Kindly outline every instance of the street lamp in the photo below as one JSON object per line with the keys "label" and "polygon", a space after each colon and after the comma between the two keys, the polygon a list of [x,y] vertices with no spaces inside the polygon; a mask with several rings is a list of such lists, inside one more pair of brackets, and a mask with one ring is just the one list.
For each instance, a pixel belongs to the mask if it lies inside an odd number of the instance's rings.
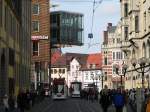
{"label": "street lamp", "polygon": [[[136,72],[137,70],[137,72],[142,74],[142,87],[141,91],[138,91],[137,93],[139,97],[137,97],[137,110],[140,112],[141,112],[142,108],[144,104],[144,87],[145,89],[144,82],[144,74],[148,72],[150,69],[150,59],[143,57],[138,60],[134,58],[131,60],[131,63],[135,70]],[[135,66],[138,65],[138,67]]]}
{"label": "street lamp", "polygon": [[[134,68],[137,72],[142,74],[142,88],[144,88],[144,74],[148,72],[150,69],[150,59],[148,58],[143,57],[138,60],[134,58],[131,60],[131,63]],[[137,63],[139,66],[140,67],[136,67]],[[149,69],[146,69],[147,68]]]}
{"label": "street lamp", "polygon": [[123,74],[120,73],[119,75],[119,65],[117,64],[114,65],[116,72],[116,74],[120,76],[121,80],[121,85],[123,88],[123,83],[122,78],[125,77],[127,70],[128,66],[125,64],[123,64],[122,68],[122,72]]}

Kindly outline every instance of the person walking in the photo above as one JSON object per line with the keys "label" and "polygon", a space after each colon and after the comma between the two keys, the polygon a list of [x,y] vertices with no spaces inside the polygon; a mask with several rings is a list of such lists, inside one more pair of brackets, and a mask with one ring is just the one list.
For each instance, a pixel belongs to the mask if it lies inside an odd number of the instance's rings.
{"label": "person walking", "polygon": [[107,110],[110,104],[110,96],[108,92],[107,86],[104,87],[106,88],[102,90],[100,94],[100,103],[103,110],[103,112],[107,112]]}
{"label": "person walking", "polygon": [[15,100],[13,96],[13,95],[10,94],[9,98],[8,99],[9,111],[12,112],[15,110]]}
{"label": "person walking", "polygon": [[125,99],[124,95],[121,90],[121,88],[118,88],[118,89],[115,95],[114,94],[113,102],[115,106],[116,110],[116,112],[123,112],[123,108],[125,103]]}
{"label": "person walking", "polygon": [[24,112],[26,105],[26,98],[25,100],[26,96],[26,95],[23,90],[20,90],[18,96],[17,97],[17,101],[18,107],[20,111],[20,112]]}
{"label": "person walking", "polygon": [[9,107],[8,102],[8,98],[7,94],[5,94],[3,99],[4,109],[5,107],[5,112],[8,112]]}

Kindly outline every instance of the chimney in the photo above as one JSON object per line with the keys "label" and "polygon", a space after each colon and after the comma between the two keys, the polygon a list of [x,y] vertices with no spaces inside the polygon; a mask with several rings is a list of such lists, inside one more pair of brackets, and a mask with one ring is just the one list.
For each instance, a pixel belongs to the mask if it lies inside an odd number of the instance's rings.
{"label": "chimney", "polygon": [[112,27],[112,23],[108,23],[107,30],[108,30]]}
{"label": "chimney", "polygon": [[112,23],[108,23],[108,27],[113,25],[112,24]]}
{"label": "chimney", "polygon": [[103,44],[108,44],[108,32],[106,31],[105,30],[103,36],[104,34],[104,40]]}

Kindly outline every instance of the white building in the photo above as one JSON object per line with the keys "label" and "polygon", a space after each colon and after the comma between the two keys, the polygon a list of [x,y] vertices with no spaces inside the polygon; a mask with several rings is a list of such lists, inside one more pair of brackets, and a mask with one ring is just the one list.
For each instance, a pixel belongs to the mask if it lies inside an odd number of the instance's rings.
{"label": "white building", "polygon": [[[125,83],[127,89],[133,88],[142,87],[142,74],[137,72],[131,63],[134,60],[132,59],[137,59],[137,60],[143,57],[146,58],[150,59],[150,0],[120,0],[121,6],[121,13],[122,31],[122,49],[127,55],[128,62],[129,68],[129,72],[126,76],[126,85]],[[144,86],[146,87],[148,86],[150,82],[149,77],[150,72],[148,72],[144,74]],[[139,71],[141,70],[139,69],[138,69]],[[139,67],[141,66],[136,66]],[[146,62],[148,62],[147,60]]]}
{"label": "white building", "polygon": [[83,82],[83,78],[81,72],[80,73],[80,68],[81,66],[79,61],[77,57],[73,58],[70,62],[70,69],[68,73],[68,86],[70,87],[71,82],[78,81],[79,82]]}
{"label": "white building", "polygon": [[79,70],[82,72],[83,80],[83,88],[87,88],[91,86],[96,86],[98,87],[98,91],[100,91],[102,88],[102,79],[101,75],[102,77],[102,73],[101,69],[102,71],[102,65],[101,67],[102,63],[102,61],[101,54],[99,53],[95,53],[97,54],[89,54],[86,61],[86,65],[82,66],[83,67]]}
{"label": "white building", "polygon": [[55,78],[65,78],[66,83],[67,85],[68,79],[68,73],[66,64],[66,60],[64,59],[66,59],[65,55],[63,55],[57,59],[51,66],[51,79],[53,80]]}

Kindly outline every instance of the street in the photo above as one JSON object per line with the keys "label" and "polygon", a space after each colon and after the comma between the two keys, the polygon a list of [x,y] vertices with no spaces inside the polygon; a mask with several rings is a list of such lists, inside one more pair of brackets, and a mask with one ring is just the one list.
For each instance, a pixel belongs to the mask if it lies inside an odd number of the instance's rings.
{"label": "street", "polygon": [[[89,101],[80,99],[73,98],[69,98],[66,100],[52,100],[48,98],[47,97],[44,101],[37,105],[36,105],[29,111],[27,112],[102,112],[102,110],[100,104],[99,105],[96,101],[94,102]],[[115,111],[111,105],[108,110],[108,112],[115,112]],[[128,108],[127,112],[132,112],[130,108],[129,109],[129,105],[128,107],[127,110]]]}

